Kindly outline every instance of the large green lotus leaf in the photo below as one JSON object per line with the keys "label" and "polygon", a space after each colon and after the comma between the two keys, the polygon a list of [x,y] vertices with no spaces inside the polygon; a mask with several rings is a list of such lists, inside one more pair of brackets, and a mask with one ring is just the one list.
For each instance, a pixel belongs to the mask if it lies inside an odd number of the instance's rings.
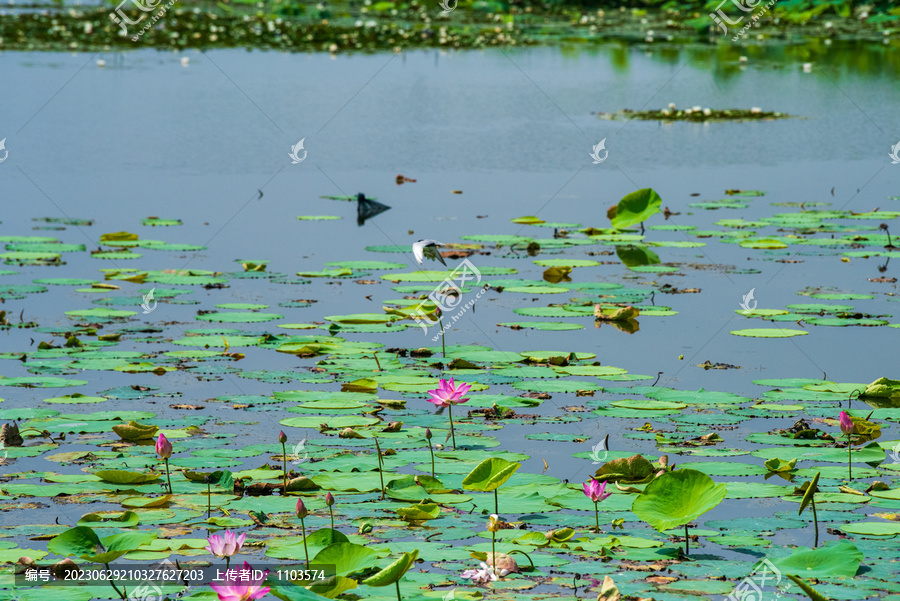
{"label": "large green lotus leaf", "polygon": [[361,582],[367,586],[378,587],[387,586],[396,582],[415,564],[419,551],[416,549],[411,552],[405,552],[401,557],[372,576]]}
{"label": "large green lotus leaf", "polygon": [[845,532],[851,534],[874,536],[891,536],[900,534],[900,523],[892,522],[858,522],[841,526],[840,529]]}
{"label": "large green lotus leaf", "polygon": [[154,425],[145,425],[131,420],[128,424],[121,424],[113,426],[112,430],[124,440],[130,442],[142,440],[152,439],[158,430],[158,427]]}
{"label": "large green lotus leaf", "polygon": [[464,490],[490,491],[499,487],[507,481],[522,465],[518,463],[508,461],[502,458],[495,457],[486,459],[480,463],[463,479],[462,483]]}
{"label": "large green lotus leaf", "polygon": [[896,380],[892,380],[882,377],[868,385],[860,396],[861,397],[887,398],[896,397],[900,397],[900,381]]}
{"label": "large green lotus leaf", "polygon": [[626,267],[630,268],[635,267],[659,264],[661,262],[658,255],[644,246],[636,245],[617,245],[615,250],[618,257]]}
{"label": "large green lotus leaf", "polygon": [[77,523],[78,526],[99,526],[122,527],[132,527],[138,525],[139,521],[139,517],[137,513],[130,511],[120,512],[112,511],[110,512],[99,512],[87,514],[80,519]]}
{"label": "large green lotus leaf", "polygon": [[615,217],[611,218],[611,225],[615,228],[620,230],[644,221],[655,213],[659,212],[662,202],[660,197],[652,188],[644,188],[631,193],[622,198],[617,205]]}
{"label": "large green lotus leaf", "polygon": [[641,519],[660,531],[671,529],[688,523],[717,506],[726,497],[727,489],[726,484],[717,484],[707,475],[695,470],[680,470],[666,473],[650,482],[641,494],[636,497],[631,510]]}
{"label": "large green lotus leaf", "polygon": [[436,519],[440,516],[440,506],[433,504],[419,504],[414,506],[398,508],[396,511],[402,519],[408,521],[416,521]]}
{"label": "large green lotus leaf", "polygon": [[94,473],[104,481],[115,484],[142,484],[159,479],[160,474],[152,472],[133,472],[122,470],[102,470]]}
{"label": "large green lotus leaf", "polygon": [[789,573],[804,577],[821,577],[846,576],[850,577],[855,576],[865,555],[853,544],[846,541],[836,543],[832,541],[817,549],[811,549],[804,547],[799,547],[788,557],[770,560],[781,573]]}
{"label": "large green lotus leaf", "polygon": [[84,526],[77,526],[55,537],[48,542],[48,550],[56,555],[69,556],[75,555],[93,563],[108,563],[130,551],[134,550],[156,538],[155,533],[145,531],[133,532],[127,532],[100,539],[92,528]]}
{"label": "large green lotus leaf", "polygon": [[322,565],[334,565],[336,575],[345,576],[373,566],[377,555],[376,551],[361,545],[348,542],[340,542],[329,545],[320,551],[311,560],[311,564]]}
{"label": "large green lotus leaf", "polygon": [[639,483],[647,482],[652,477],[656,470],[650,462],[640,454],[629,457],[614,459],[602,465],[595,473],[595,479],[601,481]]}

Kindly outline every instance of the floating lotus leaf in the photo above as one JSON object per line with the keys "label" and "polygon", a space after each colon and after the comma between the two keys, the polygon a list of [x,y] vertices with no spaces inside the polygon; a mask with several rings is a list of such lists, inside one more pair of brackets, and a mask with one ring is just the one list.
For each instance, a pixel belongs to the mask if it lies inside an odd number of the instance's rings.
{"label": "floating lotus leaf", "polygon": [[680,470],[665,473],[655,479],[646,486],[643,492],[636,497],[631,510],[641,519],[660,531],[668,530],[689,523],[717,506],[726,497],[727,489],[726,484],[717,484],[707,475],[695,470]]}
{"label": "floating lotus leaf", "polygon": [[128,422],[130,423],[113,426],[112,430],[124,440],[130,442],[134,442],[142,440],[148,440],[154,438],[159,428],[154,425],[146,425],[133,421]]}

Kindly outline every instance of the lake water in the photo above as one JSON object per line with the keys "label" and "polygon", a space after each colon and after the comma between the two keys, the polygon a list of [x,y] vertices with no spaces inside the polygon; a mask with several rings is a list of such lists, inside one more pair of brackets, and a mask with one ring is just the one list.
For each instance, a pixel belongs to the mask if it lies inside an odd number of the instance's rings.
{"label": "lake water", "polygon": [[[144,251],[137,261],[99,261],[84,253],[66,253],[64,266],[16,266],[3,283],[26,284],[37,278],[101,278],[98,268],[241,270],[239,261],[269,260],[267,271],[288,274],[325,269],[328,262],[358,260],[399,261],[416,270],[411,254],[366,252],[367,246],[408,245],[422,237],[458,243],[464,235],[499,234],[551,238],[553,230],[509,222],[522,216],[608,228],[607,209],[636,188],[654,188],[675,216],[655,215],[646,226],[670,224],[722,231],[721,218],[753,220],[801,210],[772,203],[831,203],[816,209],[896,211],[900,169],[887,155],[900,138],[897,92],[899,57],[886,48],[835,43],[834,47],[725,49],[605,46],[590,50],[557,48],[332,56],[233,50],[176,54],[144,50],[118,54],[0,53],[0,70],[9,86],[0,125],[9,155],[0,172],[6,202],[0,232],[4,236],[50,236],[94,250],[101,234],[125,230],[149,239],[206,246],[199,252]],[[716,390],[757,398],[768,389],[751,383],[755,379],[796,378],[865,383],[894,374],[896,328],[773,324],[737,315],[743,295],[754,289],[759,309],[819,301],[797,294],[807,287],[875,295],[873,299],[838,301],[870,315],[893,315],[896,283],[873,283],[868,278],[895,277],[899,262],[880,273],[881,258],[840,260],[840,251],[809,245],[766,251],[677,232],[648,229],[645,241],[701,241],[705,247],[655,247],[663,263],[681,266],[675,274],[632,273],[617,261],[613,246],[598,244],[548,250],[536,257],[502,248],[469,257],[476,267],[515,267],[515,278],[539,280],[544,269],[532,260],[568,257],[617,262],[573,270],[573,282],[606,282],[657,291],[652,302],[675,309],[678,315],[639,317],[640,331],[630,335],[586,317],[562,320],[585,326],[571,331],[512,330],[498,323],[547,319],[513,314],[515,308],[547,305],[590,294],[490,293],[447,332],[447,344],[468,344],[515,352],[540,350],[596,353],[596,361],[652,377],[638,382],[686,390]],[[142,323],[176,322],[153,342],[123,341],[116,349],[159,352],[182,349],[169,344],[187,329],[215,326],[195,319],[197,310],[228,302],[267,303],[289,323],[325,322],[324,316],[381,311],[384,302],[403,297],[389,282],[361,285],[351,280],[317,278],[306,284],[235,278],[222,290],[192,287],[197,306],[162,303]],[[657,455],[654,441],[621,437],[647,418],[605,420],[586,412],[575,424],[510,425],[494,433],[502,449],[531,455],[522,470],[540,474],[545,459],[554,477],[582,482],[596,466],[570,457],[610,434],[611,449]],[[180,394],[190,404],[224,394],[270,394],[309,386],[176,371],[161,377],[89,370],[73,377],[89,380],[83,395],[141,382]],[[794,115],[784,120],[702,124],[598,119],[595,113],[665,108],[670,101],[679,107],[760,108]],[[67,286],[49,286],[49,292],[6,302],[3,309],[44,326],[70,322],[64,311],[92,308],[95,297]],[[236,371],[299,369],[319,361],[245,348]],[[722,434],[727,448],[756,449],[742,439],[750,433],[788,427],[806,413],[788,412],[784,418],[751,419]],[[281,419],[293,415],[275,407],[252,415],[256,426],[216,428],[236,433],[239,446],[271,438]],[[392,207],[358,227],[352,203],[320,198],[359,192]],[[723,505],[704,517],[727,518],[739,503],[742,514],[767,515],[796,505],[763,498]],[[401,333],[344,335],[408,349],[435,344],[416,327]],[[729,189],[765,191],[745,208],[697,209],[687,203],[723,199]],[[0,343],[1,352],[28,352],[51,335],[13,329]],[[601,392],[586,400],[566,392],[525,413],[558,416],[562,406],[622,397]],[[774,325],[807,330],[808,335],[785,339],[740,338],[729,331]],[[56,390],[6,388],[3,409],[33,406]],[[91,226],[32,232],[42,217],[91,219]],[[65,413],[145,408],[145,402],[112,401],[96,406],[64,405]],[[12,469],[78,473],[80,468],[21,458]],[[572,435],[588,443],[534,441],[523,436],[538,431]],[[183,220],[181,227],[153,228],[139,225],[148,216]],[[27,376],[28,362],[5,361],[3,376]],[[222,324],[251,332],[283,333],[270,324]],[[609,159],[594,165],[588,153],[603,138]],[[663,294],[657,289],[667,283],[678,288],[700,288],[700,294]],[[301,138],[308,156],[292,165],[288,153]],[[278,308],[279,301],[318,299],[310,308]],[[706,370],[696,367],[706,360],[736,365],[741,369]],[[520,394],[508,382],[490,386],[491,394]],[[335,215],[341,220],[298,222],[298,215]],[[838,222],[872,229],[882,222],[876,219]],[[130,296],[153,285],[120,283]],[[242,419],[214,404],[219,420]],[[784,540],[808,545],[808,530]],[[886,441],[897,437],[896,425],[884,423]],[[168,415],[168,399],[147,409]],[[33,523],[34,516],[12,516],[15,523]],[[418,181],[397,186],[397,173]],[[770,226],[765,235],[787,235]],[[815,56],[809,73],[801,65]],[[382,271],[361,278],[378,281]]]}

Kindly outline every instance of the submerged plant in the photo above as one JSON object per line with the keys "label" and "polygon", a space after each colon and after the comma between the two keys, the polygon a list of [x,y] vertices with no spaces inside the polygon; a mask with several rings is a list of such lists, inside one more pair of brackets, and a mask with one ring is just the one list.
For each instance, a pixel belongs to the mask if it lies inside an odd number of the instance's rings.
{"label": "submerged plant", "polygon": [[596,532],[600,533],[599,518],[599,510],[598,503],[611,496],[611,493],[606,493],[605,489],[608,482],[604,480],[601,484],[598,480],[592,478],[583,484],[584,494],[590,498],[594,502],[595,508],[595,520]]}
{"label": "submerged plant", "polygon": [[448,411],[448,416],[450,423],[450,428],[453,447],[456,451],[455,434],[452,418],[452,406],[466,402],[470,400],[469,398],[460,398],[470,390],[471,385],[463,383],[456,386],[452,377],[448,380],[440,378],[438,389],[428,391],[430,396],[427,400],[439,407],[446,407]]}
{"label": "submerged plant", "polygon": [[165,434],[160,433],[155,446],[157,455],[164,460],[168,485],[169,493],[173,493],[170,477],[169,466],[169,459],[173,452],[173,448],[171,444],[164,435]]}

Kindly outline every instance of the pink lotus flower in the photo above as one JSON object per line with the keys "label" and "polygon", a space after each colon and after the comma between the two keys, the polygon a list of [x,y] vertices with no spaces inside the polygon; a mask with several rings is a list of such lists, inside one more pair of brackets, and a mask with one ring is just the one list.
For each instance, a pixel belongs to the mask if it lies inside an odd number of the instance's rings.
{"label": "pink lotus flower", "polygon": [[841,431],[846,435],[852,434],[855,426],[849,415],[845,411],[841,411],[839,415],[839,423]]}
{"label": "pink lotus flower", "polygon": [[481,568],[465,570],[461,575],[462,578],[471,579],[475,583],[482,583],[496,581],[501,577],[506,576],[510,571],[506,569],[495,570],[493,567],[487,565],[484,561],[480,563]]}
{"label": "pink lotus flower", "polygon": [[233,532],[226,530],[224,536],[214,535],[208,537],[208,546],[204,548],[212,554],[219,557],[230,557],[240,552],[246,536],[246,532],[237,537]]}
{"label": "pink lotus flower", "polygon": [[470,398],[461,398],[463,394],[467,393],[472,385],[462,383],[456,386],[452,377],[448,381],[441,378],[439,382],[439,389],[428,391],[431,396],[428,401],[440,407],[445,407],[467,402]]}
{"label": "pink lotus flower", "polygon": [[606,493],[605,490],[607,481],[600,482],[592,478],[583,484],[584,494],[590,498],[595,503],[602,501],[611,496],[611,493]]}
{"label": "pink lotus flower", "polygon": [[[261,586],[268,574],[268,570],[263,571],[262,577],[255,580],[250,576],[242,577],[253,572],[252,566],[245,562],[241,568],[233,569],[226,572],[227,578],[223,584],[209,584],[217,594],[219,601],[250,601],[262,598],[269,593],[270,588]],[[245,575],[241,572],[247,570]]]}
{"label": "pink lotus flower", "polygon": [[167,459],[171,457],[173,450],[173,448],[171,444],[164,435],[165,434],[160,433],[156,442],[155,448],[157,453],[161,459]]}

